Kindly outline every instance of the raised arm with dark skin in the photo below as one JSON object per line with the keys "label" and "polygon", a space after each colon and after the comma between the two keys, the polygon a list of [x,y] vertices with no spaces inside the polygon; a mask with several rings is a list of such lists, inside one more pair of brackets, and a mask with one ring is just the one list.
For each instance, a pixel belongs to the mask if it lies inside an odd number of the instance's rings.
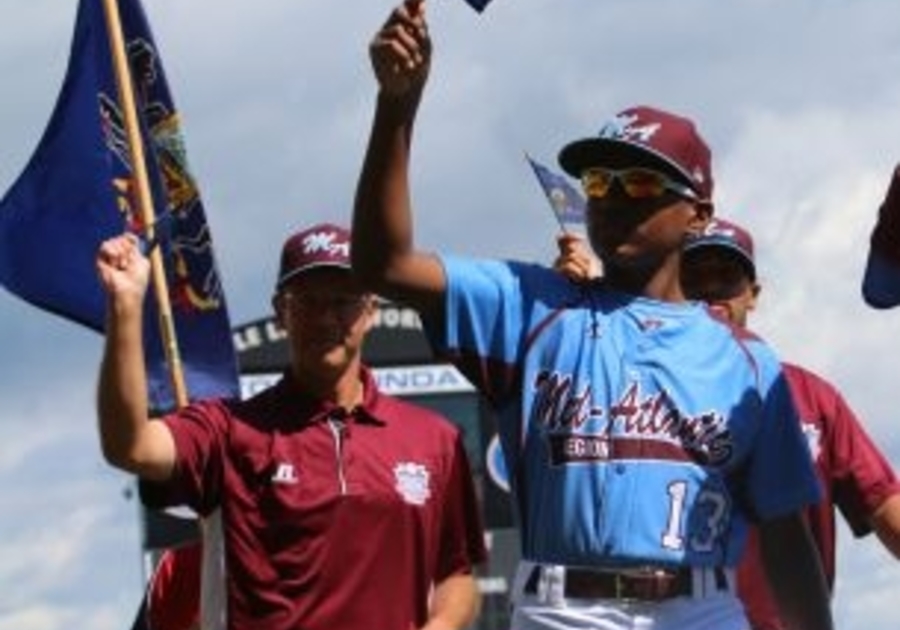
{"label": "raised arm with dark skin", "polygon": [[141,252],[134,236],[125,235],[103,242],[95,259],[99,278],[107,293],[106,337],[99,378],[97,403],[101,445],[104,456],[111,465],[150,480],[162,481],[171,477],[175,459],[175,446],[170,432],[163,422],[148,419],[148,398],[143,346],[143,306],[150,273],[149,262]]}
{"label": "raised arm with dark skin", "polygon": [[443,268],[436,256],[415,250],[408,170],[415,117],[429,71],[431,48],[424,12],[424,1],[410,0],[394,10],[370,44],[370,57],[379,88],[371,135],[356,192],[353,222],[352,261],[354,271],[372,292],[406,303],[431,316],[439,316],[446,284]]}
{"label": "raised arm with dark skin", "polygon": [[[424,13],[424,2],[412,0],[396,8],[370,44],[370,55],[379,90],[369,144],[356,191],[351,250],[353,269],[358,278],[373,292],[408,304],[432,317],[440,317],[446,283],[443,267],[435,256],[415,250],[408,172],[414,121],[429,70],[431,50]],[[473,575],[455,575],[435,585],[429,620],[423,630],[454,630],[469,625],[477,615],[480,607],[480,597]]]}

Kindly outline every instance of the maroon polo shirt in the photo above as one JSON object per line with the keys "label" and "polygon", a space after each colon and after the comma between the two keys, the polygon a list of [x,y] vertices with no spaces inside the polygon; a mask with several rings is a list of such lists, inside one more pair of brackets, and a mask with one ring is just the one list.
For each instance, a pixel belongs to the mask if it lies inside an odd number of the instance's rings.
{"label": "maroon polo shirt", "polygon": [[[814,460],[824,499],[805,513],[819,553],[830,589],[834,585],[836,536],[835,509],[839,509],[854,534],[859,537],[870,533],[869,517],[886,499],[900,491],[900,485],[891,466],[877,448],[839,392],[831,385],[816,375],[795,365],[785,364],[784,371]],[[756,531],[752,530],[738,574],[739,595],[745,605],[753,630],[782,630],[786,627],[779,619],[775,602],[767,583],[761,562]]]}
{"label": "maroon polo shirt", "polygon": [[425,623],[431,585],[453,574],[468,573],[485,558],[483,531],[470,468],[457,427],[436,413],[380,393],[368,370],[364,370],[365,400],[353,413],[299,394],[288,379],[246,401],[211,401],[194,404],[164,419],[174,435],[177,453],[176,471],[170,483],[142,485],[143,498],[150,507],[187,504],[203,515],[220,508],[224,533],[228,630],[354,630],[371,627],[380,630],[407,630]]}

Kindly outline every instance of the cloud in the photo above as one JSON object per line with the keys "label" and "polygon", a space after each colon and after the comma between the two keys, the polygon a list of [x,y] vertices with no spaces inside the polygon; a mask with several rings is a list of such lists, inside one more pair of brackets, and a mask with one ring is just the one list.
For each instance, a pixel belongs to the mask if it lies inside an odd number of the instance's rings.
{"label": "cloud", "polygon": [[[3,602],[0,606],[0,630],[33,630],[71,627],[72,623],[85,627],[121,630],[127,617],[133,614],[140,596],[141,570],[137,537],[134,532],[136,514],[133,509],[123,510],[121,495],[94,476],[57,476],[38,466],[33,466],[13,472],[15,478],[33,480],[19,489],[7,483],[2,484],[4,517],[0,530],[0,555],[5,559],[0,568],[0,584],[3,588]],[[60,452],[56,455],[71,464],[72,458]],[[66,467],[58,466],[55,472],[66,473]]]}
{"label": "cloud", "polygon": [[102,604],[98,606],[86,606],[28,605],[7,615],[0,607],[0,630],[54,630],[61,628],[83,627],[95,630],[119,630],[123,629],[122,620],[122,611],[113,606]]}

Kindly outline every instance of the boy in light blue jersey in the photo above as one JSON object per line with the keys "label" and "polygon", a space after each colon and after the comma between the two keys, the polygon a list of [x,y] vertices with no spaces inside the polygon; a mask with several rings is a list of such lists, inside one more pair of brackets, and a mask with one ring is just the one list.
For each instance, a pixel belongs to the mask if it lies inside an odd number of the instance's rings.
{"label": "boy in light blue jersey", "polygon": [[686,300],[680,286],[681,246],[687,234],[701,231],[711,216],[712,176],[708,149],[690,121],[658,109],[638,107],[625,110],[604,126],[599,135],[569,144],[559,155],[562,168],[581,180],[588,199],[587,236],[604,265],[604,280],[588,287],[573,285],[552,269],[530,264],[431,255],[414,249],[407,173],[413,122],[428,73],[431,49],[422,2],[411,0],[396,9],[371,43],[370,52],[380,87],[370,143],[357,190],[352,249],[354,270],[370,289],[419,308],[437,349],[458,365],[495,407],[521,529],[523,558],[531,564],[516,586],[514,630],[565,629],[744,630],[748,625],[733,591],[733,575],[750,519],[761,522],[767,565],[783,614],[797,630],[827,630],[832,627],[823,575],[799,510],[819,498],[816,479],[777,358],[761,341],[710,316],[703,305]]}

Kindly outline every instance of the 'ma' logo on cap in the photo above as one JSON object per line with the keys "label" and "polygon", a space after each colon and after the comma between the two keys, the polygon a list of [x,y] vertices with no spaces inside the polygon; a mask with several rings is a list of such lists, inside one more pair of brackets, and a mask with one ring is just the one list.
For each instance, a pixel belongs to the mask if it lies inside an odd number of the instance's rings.
{"label": "'ma' logo on cap", "polygon": [[323,252],[332,257],[349,257],[349,242],[345,240],[343,241],[335,242],[340,236],[334,232],[328,231],[322,231],[313,233],[304,238],[303,243],[304,253],[308,255],[314,255],[318,253]]}
{"label": "'ma' logo on cap", "polygon": [[634,114],[621,113],[603,126],[599,133],[600,138],[617,139],[623,139],[648,144],[652,138],[661,128],[661,123],[654,122],[638,125],[638,116]]}
{"label": "'ma' logo on cap", "polygon": [[692,170],[691,175],[695,181],[701,184],[705,182],[705,177],[702,169],[698,166]]}

